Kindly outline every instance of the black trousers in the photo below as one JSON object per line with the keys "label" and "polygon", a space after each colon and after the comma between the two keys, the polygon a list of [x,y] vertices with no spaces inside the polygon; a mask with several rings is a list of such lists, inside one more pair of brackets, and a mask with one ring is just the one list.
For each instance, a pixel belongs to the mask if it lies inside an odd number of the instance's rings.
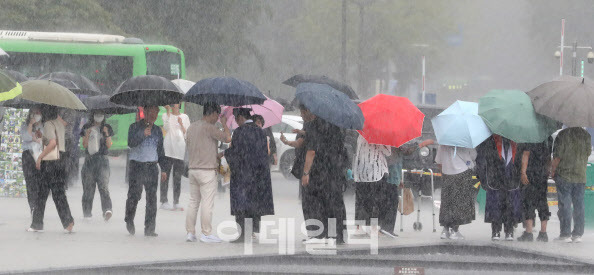
{"label": "black trousers", "polygon": [[87,156],[81,170],[81,174],[83,189],[82,203],[83,213],[84,217],[91,217],[94,198],[96,189],[98,189],[100,196],[103,215],[107,211],[112,209],[112,203],[109,191],[109,182],[110,172],[109,161],[106,155],[95,154],[91,156]]}
{"label": "black trousers", "polygon": [[181,178],[185,171],[185,164],[183,160],[167,157],[167,160],[162,172],[167,173],[167,179],[160,183],[160,202],[163,203],[168,202],[168,195],[169,179],[171,178],[171,174],[173,174],[173,203],[178,205],[181,191]]}
{"label": "black trousers", "polygon": [[37,170],[35,160],[30,150],[25,150],[22,154],[22,168],[24,177],[26,184],[28,204],[29,204],[31,213],[32,213],[35,207],[40,187],[41,171]]}
{"label": "black trousers", "polygon": [[58,214],[64,228],[67,228],[73,221],[65,191],[66,179],[66,174],[64,169],[64,165],[60,159],[55,161],[42,161],[41,168],[41,172],[42,178],[39,182],[39,189],[38,196],[36,200],[36,205],[33,212],[33,218],[31,228],[39,230],[43,229],[43,224],[45,208],[50,190],[57,209]]}
{"label": "black trousers", "polygon": [[507,234],[512,234],[514,230],[514,222],[512,221],[507,221],[503,223],[499,222],[492,222],[491,224],[492,228],[492,232],[495,233],[501,232],[502,227],[504,227],[504,232]]}
{"label": "black trousers", "polygon": [[[327,179],[313,180],[313,177],[308,186],[304,187],[303,199],[304,213],[308,213],[310,219],[320,221],[323,227],[322,233],[317,236],[311,236],[318,238],[335,238],[339,241],[344,241],[344,231],[347,227],[344,223],[346,220],[346,211],[344,203],[342,188],[342,181],[338,179]],[[331,223],[328,219],[335,219],[335,223]],[[331,225],[334,230],[328,230]],[[311,222],[306,225],[311,226]]]}
{"label": "black trousers", "polygon": [[384,231],[393,232],[395,227],[398,205],[398,185],[391,184],[384,178],[377,182],[360,182],[356,183],[355,220],[361,220],[365,221],[365,225],[369,225],[372,218],[378,218],[378,224]]}
{"label": "black trousers", "polygon": [[[236,222],[239,226],[238,231],[241,233],[240,238],[246,236],[246,229],[245,224],[246,220],[244,219],[251,218],[252,220],[252,232],[257,233],[259,233],[260,229],[260,226],[261,216],[255,215],[251,215],[243,214],[241,215],[236,215],[235,218]],[[246,237],[250,237],[252,236],[248,236]]]}
{"label": "black trousers", "polygon": [[144,163],[131,160],[129,163],[129,169],[130,175],[129,182],[129,186],[126,204],[125,223],[133,223],[135,216],[138,202],[141,198],[143,186],[146,192],[145,230],[144,228],[145,233],[154,233],[156,225],[157,203],[157,191],[159,176],[159,171],[156,163]]}
{"label": "black trousers", "polygon": [[523,187],[523,202],[524,218],[527,220],[534,220],[536,216],[535,211],[538,211],[539,220],[544,221],[549,220],[551,213],[549,210],[548,202],[547,198],[548,178],[546,175],[536,176],[529,176],[530,184]]}

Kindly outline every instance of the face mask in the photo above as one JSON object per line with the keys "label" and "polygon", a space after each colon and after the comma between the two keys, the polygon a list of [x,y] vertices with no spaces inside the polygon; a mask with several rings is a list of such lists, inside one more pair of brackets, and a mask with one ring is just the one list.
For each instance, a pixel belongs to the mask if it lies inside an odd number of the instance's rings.
{"label": "face mask", "polygon": [[94,118],[95,122],[101,123],[104,119],[104,115],[94,115]]}
{"label": "face mask", "polygon": [[34,115],[34,118],[35,122],[40,122],[42,119],[42,115],[38,114]]}

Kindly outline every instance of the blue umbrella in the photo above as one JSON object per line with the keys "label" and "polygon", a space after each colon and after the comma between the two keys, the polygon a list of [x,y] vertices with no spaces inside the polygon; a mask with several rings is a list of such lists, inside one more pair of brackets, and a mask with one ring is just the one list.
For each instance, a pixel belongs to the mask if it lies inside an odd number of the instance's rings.
{"label": "blue umbrella", "polygon": [[308,83],[301,83],[297,85],[296,99],[315,115],[334,125],[342,128],[359,130],[363,129],[364,123],[364,118],[361,110],[348,96],[326,84]]}
{"label": "blue umbrella", "polygon": [[431,120],[438,143],[442,145],[447,145],[468,148],[474,148],[493,134],[478,114],[478,103],[461,101],[457,101]]}
{"label": "blue umbrella", "polygon": [[249,82],[230,77],[217,77],[213,78],[209,78],[199,81],[187,91],[184,97],[184,101],[203,105],[209,102],[214,102],[220,105],[240,107],[241,106],[255,104],[261,104],[267,99],[258,88]]}

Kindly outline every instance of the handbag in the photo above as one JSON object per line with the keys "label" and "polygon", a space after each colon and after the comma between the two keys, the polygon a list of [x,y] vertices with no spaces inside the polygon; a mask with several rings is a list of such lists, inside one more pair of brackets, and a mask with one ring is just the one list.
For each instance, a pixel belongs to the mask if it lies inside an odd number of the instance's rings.
{"label": "handbag", "polygon": [[408,215],[414,212],[414,199],[413,194],[410,188],[404,188],[402,192],[402,202],[403,203],[399,204],[398,210],[404,215]]}
{"label": "handbag", "polygon": [[[55,130],[56,140],[56,145],[46,156],[41,159],[44,161],[48,161],[59,160],[59,148],[58,135],[57,130]],[[55,124],[52,123],[54,122],[50,122],[53,126],[54,124],[54,129],[56,129]],[[45,146],[44,147],[45,149]]]}

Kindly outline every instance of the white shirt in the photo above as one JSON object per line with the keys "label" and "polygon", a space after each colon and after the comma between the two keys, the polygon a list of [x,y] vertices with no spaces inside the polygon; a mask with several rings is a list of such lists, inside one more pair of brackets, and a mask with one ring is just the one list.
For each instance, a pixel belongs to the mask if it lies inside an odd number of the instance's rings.
{"label": "white shirt", "polygon": [[435,162],[442,165],[442,173],[449,175],[455,175],[466,171],[466,170],[474,168],[477,154],[475,149],[466,148],[460,147],[456,147],[444,145],[440,145],[438,148],[437,153],[435,158]]}
{"label": "white shirt", "polygon": [[164,146],[165,156],[170,157],[175,159],[184,160],[185,154],[186,145],[184,133],[178,121],[178,117],[181,117],[183,126],[187,130],[190,125],[189,117],[185,114],[181,114],[178,116],[171,114],[167,115],[167,113],[162,115],[163,124],[163,128],[165,132],[164,141]]}
{"label": "white shirt", "polygon": [[386,156],[391,156],[391,150],[390,146],[369,144],[360,134],[357,141],[357,149],[353,165],[353,175],[355,182],[376,182],[381,180],[385,174],[388,174],[388,166]]}

